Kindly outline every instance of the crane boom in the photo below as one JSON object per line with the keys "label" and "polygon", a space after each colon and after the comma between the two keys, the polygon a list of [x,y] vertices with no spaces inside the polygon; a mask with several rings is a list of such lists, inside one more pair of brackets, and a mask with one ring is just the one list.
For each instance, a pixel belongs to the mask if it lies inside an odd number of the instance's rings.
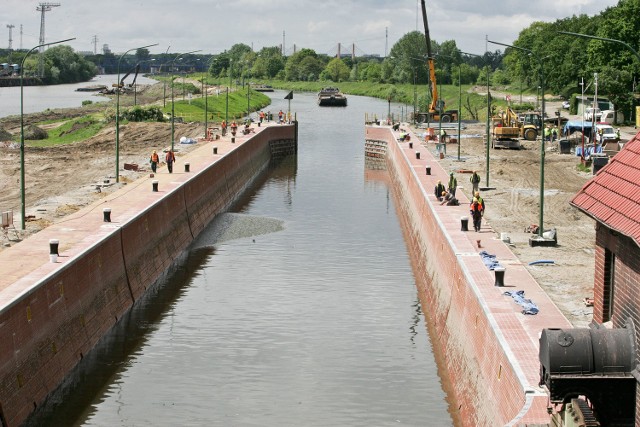
{"label": "crane boom", "polygon": [[431,43],[426,10],[425,0],[421,0],[422,14],[423,22],[425,31],[425,35],[427,50],[427,63],[429,71],[430,88],[431,96],[431,102],[429,108],[429,113],[435,113],[438,100],[438,95],[436,79],[434,59],[432,54],[431,47]]}

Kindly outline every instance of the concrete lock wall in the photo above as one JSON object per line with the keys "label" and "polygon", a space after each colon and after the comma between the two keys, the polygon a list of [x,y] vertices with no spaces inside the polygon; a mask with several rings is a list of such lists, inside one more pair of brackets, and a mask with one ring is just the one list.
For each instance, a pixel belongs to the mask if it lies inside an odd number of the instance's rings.
{"label": "concrete lock wall", "polygon": [[467,268],[456,253],[449,238],[450,233],[461,233],[459,223],[456,229],[446,228],[428,200],[427,193],[417,178],[416,171],[424,172],[424,164],[418,165],[396,142],[392,133],[385,129],[371,131],[368,137],[387,141],[387,164],[394,188],[398,195],[399,212],[409,251],[421,302],[429,327],[435,353],[440,366],[444,367],[447,374],[448,384],[455,400],[451,410],[463,425],[514,425],[518,425],[528,419],[541,420],[547,418],[545,399],[539,395],[534,398],[528,395],[529,391],[510,359],[509,350],[502,345],[498,332],[486,307],[486,303],[479,294]]}
{"label": "concrete lock wall", "polygon": [[187,181],[151,203],[146,209],[102,238],[89,248],[46,277],[28,277],[29,288],[10,304],[0,309],[0,425],[7,427],[19,426],[48,395],[58,387],[78,363],[152,285],[162,278],[194,239],[216,215],[229,209],[255,179],[265,171],[272,156],[271,144],[295,147],[295,126],[279,126],[266,128],[196,173]]}

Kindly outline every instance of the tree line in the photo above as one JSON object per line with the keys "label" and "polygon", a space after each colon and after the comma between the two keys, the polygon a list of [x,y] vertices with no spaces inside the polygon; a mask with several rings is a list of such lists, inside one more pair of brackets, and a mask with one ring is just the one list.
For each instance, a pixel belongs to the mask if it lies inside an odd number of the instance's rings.
{"label": "tree line", "polygon": [[[614,103],[617,108],[630,109],[634,103],[635,84],[640,61],[633,52],[621,44],[563,35],[559,31],[582,33],[622,41],[637,50],[640,31],[640,0],[620,0],[616,6],[608,8],[594,16],[576,15],[551,22],[535,22],[521,31],[517,39],[509,44],[531,51],[531,56],[525,51],[509,48],[473,55],[461,51],[454,40],[432,41],[437,80],[438,84],[487,84],[487,72],[492,86],[518,85],[537,89],[543,72],[546,90],[567,99],[581,93],[581,81],[585,80],[585,87],[593,81],[594,73],[598,73],[598,91]],[[122,73],[141,63],[141,72],[149,72],[152,68],[161,72],[204,72],[216,79],[244,80],[323,81],[335,83],[346,81],[356,81],[389,84],[405,84],[426,85],[428,81],[427,52],[424,34],[416,30],[406,34],[393,45],[387,57],[368,56],[352,57],[345,54],[339,58],[304,48],[289,56],[284,56],[279,47],[266,47],[254,52],[248,45],[240,43],[219,54],[206,55],[166,53],[153,55],[145,48],[123,58],[119,68]],[[49,84],[87,81],[99,71],[109,74],[116,74],[120,59],[110,51],[96,55],[81,56],[67,46],[57,46],[46,50],[44,83]],[[0,62],[20,62],[25,52],[2,50],[0,54]],[[24,71],[27,75],[36,71],[38,60],[37,55],[28,58]],[[591,83],[588,93],[593,93],[594,87]]]}

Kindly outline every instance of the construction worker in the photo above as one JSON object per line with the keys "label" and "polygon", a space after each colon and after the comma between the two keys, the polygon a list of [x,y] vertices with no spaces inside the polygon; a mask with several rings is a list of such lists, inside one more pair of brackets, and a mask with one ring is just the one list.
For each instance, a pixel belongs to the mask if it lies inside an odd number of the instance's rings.
{"label": "construction worker", "polygon": [[479,191],[476,191],[474,194],[474,198],[476,198],[481,207],[482,215],[482,216],[484,215],[485,205],[483,198],[480,195]]}
{"label": "construction worker", "polygon": [[457,180],[455,177],[453,172],[451,172],[448,184],[448,192],[452,194],[453,197],[455,197],[457,186]]}
{"label": "construction worker", "polygon": [[617,140],[620,141],[620,130],[621,129],[617,128],[615,134]]}
{"label": "construction worker", "polygon": [[446,143],[447,135],[445,129],[441,129],[440,132],[440,142],[442,143]]}
{"label": "construction worker", "polygon": [[470,213],[472,217],[475,232],[479,232],[481,228],[482,213],[481,206],[477,198],[474,197],[470,205]]}
{"label": "construction worker", "polygon": [[440,180],[438,180],[434,192],[435,197],[440,201],[442,200],[442,193],[444,193],[446,192],[446,188],[445,187]]}
{"label": "construction worker", "polygon": [[225,136],[226,134],[227,128],[227,124],[225,120],[223,120],[221,124],[222,136]]}
{"label": "construction worker", "polygon": [[155,149],[150,157],[150,163],[153,173],[156,173],[158,162],[159,164],[159,157],[156,150]]}
{"label": "construction worker", "polygon": [[479,189],[479,184],[481,180],[481,178],[477,171],[473,171],[473,173],[470,179],[470,181],[472,184],[472,191],[474,195]]}
{"label": "construction worker", "polygon": [[165,159],[169,173],[172,173],[173,169],[173,164],[175,161],[175,155],[172,150],[169,150],[166,154]]}
{"label": "construction worker", "polygon": [[237,128],[238,126],[235,120],[236,119],[234,119],[231,124],[231,132],[232,136],[235,136],[237,132]]}

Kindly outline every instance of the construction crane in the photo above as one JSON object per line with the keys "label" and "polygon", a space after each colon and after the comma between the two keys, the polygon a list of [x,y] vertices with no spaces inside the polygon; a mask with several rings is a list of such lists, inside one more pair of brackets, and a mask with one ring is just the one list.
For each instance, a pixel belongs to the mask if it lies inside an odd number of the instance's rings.
{"label": "construction crane", "polygon": [[11,24],[7,24],[6,26],[9,30],[9,40],[8,49],[11,50],[12,50],[12,30],[15,26]]}
{"label": "construction crane", "polygon": [[445,105],[444,101],[438,98],[438,94],[435,69],[435,63],[431,48],[431,43],[426,10],[425,1],[421,0],[423,22],[424,26],[427,51],[427,64],[429,72],[429,77],[431,100],[428,112],[422,113],[418,113],[416,118],[419,123],[435,121],[441,121],[444,123],[448,123],[452,121],[458,121],[459,114],[457,110],[451,110],[445,111]]}
{"label": "construction crane", "polygon": [[[53,7],[58,7],[62,4],[58,3],[50,3],[47,2],[43,3],[39,3],[39,6],[35,9],[41,13],[40,36],[39,41],[39,45],[44,45],[45,41],[45,12],[51,11]],[[44,46],[41,46],[39,50],[39,75],[42,76],[44,75],[44,55],[43,57],[44,50]]]}

